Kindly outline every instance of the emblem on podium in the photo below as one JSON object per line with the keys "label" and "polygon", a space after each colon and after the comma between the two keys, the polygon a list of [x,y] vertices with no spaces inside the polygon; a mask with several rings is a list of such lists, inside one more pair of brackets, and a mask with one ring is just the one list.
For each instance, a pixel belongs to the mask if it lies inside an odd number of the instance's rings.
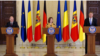
{"label": "emblem on podium", "polygon": [[6,30],[6,33],[10,35],[13,33],[13,28],[12,27],[8,27]]}
{"label": "emblem on podium", "polygon": [[49,27],[51,28],[48,28],[48,32],[51,36],[52,35],[55,33],[55,29],[53,27]]}
{"label": "emblem on podium", "polygon": [[89,29],[90,34],[91,33],[95,33],[96,32],[96,28],[94,26],[90,26]]}

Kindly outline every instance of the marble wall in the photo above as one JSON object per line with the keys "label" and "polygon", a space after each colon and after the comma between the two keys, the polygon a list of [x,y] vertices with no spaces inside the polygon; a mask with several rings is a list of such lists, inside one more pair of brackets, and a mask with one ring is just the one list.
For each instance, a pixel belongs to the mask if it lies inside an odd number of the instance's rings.
{"label": "marble wall", "polygon": [[[33,40],[30,44],[28,41],[28,39],[24,44],[21,39],[20,32],[18,35],[17,41],[17,45],[16,46],[18,47],[22,45],[22,42],[24,46],[28,46],[32,44],[36,44],[41,45],[46,44],[42,42],[42,39],[37,42],[34,41],[34,33],[35,23],[36,15],[37,5],[37,1],[31,1],[31,6],[32,18],[32,22],[33,30],[32,28],[33,32]],[[47,11],[47,18],[52,17],[54,18],[54,23],[56,24],[57,13],[58,1],[47,1],[46,3],[47,9],[46,7]],[[18,23],[19,27],[21,27],[21,13],[22,5],[22,1],[16,1],[16,20]],[[69,1],[67,2],[68,6],[68,10],[69,22],[69,28],[71,32],[71,27],[72,17],[74,2],[74,0]],[[73,44],[78,45],[82,46],[80,45],[84,44],[84,40],[83,42],[80,42],[78,39],[74,44],[71,38],[66,42],[64,43],[63,39],[61,42],[58,43],[55,39],[55,44],[59,44],[61,45],[65,44],[63,45],[70,43],[73,45]],[[43,9],[44,5],[43,7],[44,3],[43,1],[40,1],[40,13],[41,23],[41,27],[43,24]],[[60,7],[61,5],[61,23],[62,21],[61,26],[63,26],[63,21],[64,7],[64,1],[59,2],[61,3]],[[80,7],[81,1],[77,1],[76,4],[77,2],[77,11],[78,23],[79,23],[80,9]],[[23,2],[25,3],[25,12],[26,22],[27,24],[27,20],[28,6],[28,1]],[[83,4],[84,6],[84,15],[86,19],[86,1],[84,0]]]}

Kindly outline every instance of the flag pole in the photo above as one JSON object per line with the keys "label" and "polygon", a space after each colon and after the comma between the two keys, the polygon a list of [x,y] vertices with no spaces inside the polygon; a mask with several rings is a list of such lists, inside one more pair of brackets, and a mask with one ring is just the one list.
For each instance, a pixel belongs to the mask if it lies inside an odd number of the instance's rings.
{"label": "flag pole", "polygon": [[32,49],[32,47],[30,43],[29,42],[29,47],[26,48],[28,49]]}
{"label": "flag pole", "polygon": [[82,48],[80,49],[85,48],[84,45],[83,40],[82,42],[82,47],[79,48]]}
{"label": "flag pole", "polygon": [[35,47],[33,48],[38,49],[40,48],[37,46],[37,43]]}
{"label": "flag pole", "polygon": [[46,43],[44,47],[43,46],[44,49],[47,48]]}
{"label": "flag pole", "polygon": [[22,41],[22,46],[19,48],[24,49],[26,48],[23,46],[23,42]]}
{"label": "flag pole", "polygon": [[56,49],[61,49],[60,45],[59,47],[59,41],[58,43],[58,47],[57,45]]}
{"label": "flag pole", "polygon": [[66,42],[66,47],[64,48],[69,48],[67,45],[69,43]]}
{"label": "flag pole", "polygon": [[75,41],[73,44],[73,47],[70,48],[75,48],[76,50]]}

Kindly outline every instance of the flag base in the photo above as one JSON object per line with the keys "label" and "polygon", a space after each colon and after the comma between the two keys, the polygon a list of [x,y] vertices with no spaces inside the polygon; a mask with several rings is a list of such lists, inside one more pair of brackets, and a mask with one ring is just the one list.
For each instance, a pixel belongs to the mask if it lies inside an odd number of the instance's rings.
{"label": "flag base", "polygon": [[80,47],[80,49],[86,48],[84,47]]}
{"label": "flag base", "polygon": [[28,47],[26,48],[28,49],[32,49],[32,47],[30,46]]}
{"label": "flag base", "polygon": [[33,48],[38,49],[40,48],[37,46]]}
{"label": "flag base", "polygon": [[47,46],[43,47],[45,49],[48,47],[45,47]]}
{"label": "flag base", "polygon": [[59,46],[57,46],[56,49],[61,49],[61,47]]}
{"label": "flag base", "polygon": [[22,46],[21,48],[20,46],[20,49],[24,49],[26,48]]}
{"label": "flag base", "polygon": [[76,49],[76,47],[74,46],[72,47],[70,47]]}
{"label": "flag base", "polygon": [[65,48],[69,48],[67,45]]}

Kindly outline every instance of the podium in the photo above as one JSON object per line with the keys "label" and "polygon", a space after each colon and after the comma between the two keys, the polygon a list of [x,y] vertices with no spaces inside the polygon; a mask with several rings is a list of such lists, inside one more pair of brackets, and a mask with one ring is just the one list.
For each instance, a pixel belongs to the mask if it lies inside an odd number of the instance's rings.
{"label": "podium", "polygon": [[88,43],[87,42],[88,48],[87,46],[88,51],[87,49],[87,54],[83,55],[86,56],[97,56],[95,53],[95,39],[96,33],[100,33],[100,27],[98,26],[94,28],[96,28],[96,32],[94,33],[90,33],[89,31],[89,27],[91,26],[84,26],[84,31],[87,35],[87,39]]}
{"label": "podium", "polygon": [[48,28],[43,28],[43,34],[46,34],[47,36],[47,54],[44,56],[57,56],[54,51],[54,44],[55,38],[55,34],[59,34],[59,28],[53,28],[55,29],[55,33],[52,35],[51,36],[48,32]]}
{"label": "podium", "polygon": [[3,56],[19,56],[15,54],[14,51],[14,40],[15,34],[18,34],[19,28],[13,28],[13,33],[10,35],[6,33],[6,29],[8,28],[5,27],[1,27],[1,33],[4,34],[5,34],[6,38],[6,54]]}

